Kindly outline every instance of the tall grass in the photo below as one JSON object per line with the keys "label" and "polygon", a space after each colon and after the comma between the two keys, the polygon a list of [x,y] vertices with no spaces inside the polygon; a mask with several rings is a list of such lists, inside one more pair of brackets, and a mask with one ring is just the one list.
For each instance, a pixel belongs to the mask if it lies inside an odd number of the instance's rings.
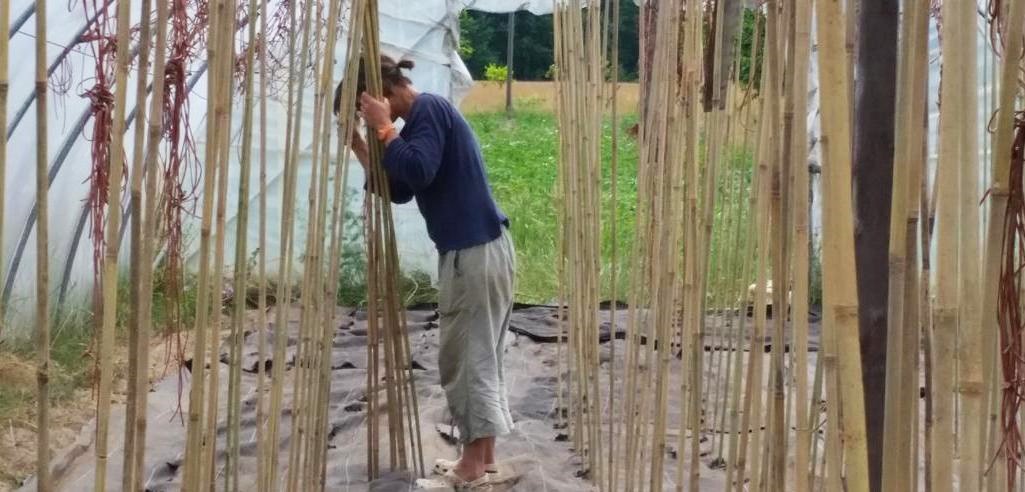
{"label": "tall grass", "polygon": [[[510,217],[512,234],[518,257],[516,297],[518,301],[543,303],[555,301],[558,289],[556,240],[559,228],[554,195],[558,160],[558,137],[554,115],[522,104],[511,119],[504,113],[477,113],[466,116],[479,139],[494,195],[501,209]],[[621,121],[618,223],[618,252],[631,252],[636,199],[636,173],[637,151],[636,144],[625,131],[636,122],[636,116],[630,114]],[[603,202],[603,221],[608,224],[611,195],[610,161],[611,125],[607,120],[604,125],[602,198]],[[613,239],[605,226],[603,232],[602,296],[609,297],[608,277],[612,268],[608,256]],[[620,255],[618,268],[621,273],[627,271],[626,253]],[[619,276],[619,292],[626,292],[627,274]]]}

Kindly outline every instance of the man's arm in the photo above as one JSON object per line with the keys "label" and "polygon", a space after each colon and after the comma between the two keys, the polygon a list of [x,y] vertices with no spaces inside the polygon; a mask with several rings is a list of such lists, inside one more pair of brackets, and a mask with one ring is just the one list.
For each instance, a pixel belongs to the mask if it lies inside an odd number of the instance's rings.
{"label": "man's arm", "polygon": [[[414,193],[408,186],[392,177],[389,172],[388,180],[389,179],[390,196],[392,203],[401,204],[407,203],[413,199]],[[358,131],[354,128],[352,136],[352,149],[357,158],[364,170],[365,175],[369,176],[368,167],[370,162],[368,145]],[[369,191],[376,194],[380,194],[375,188],[371,187],[369,183],[365,183],[364,190]]]}
{"label": "man's arm", "polygon": [[365,92],[361,97],[361,106],[369,128],[378,133],[378,137],[385,145],[385,151],[382,162],[390,177],[407,185],[411,191],[418,192],[431,184],[440,167],[447,134],[451,123],[443,108],[439,108],[436,102],[431,99],[424,100],[414,120],[407,121],[404,137],[399,135],[392,126],[390,105],[387,99],[376,99]]}

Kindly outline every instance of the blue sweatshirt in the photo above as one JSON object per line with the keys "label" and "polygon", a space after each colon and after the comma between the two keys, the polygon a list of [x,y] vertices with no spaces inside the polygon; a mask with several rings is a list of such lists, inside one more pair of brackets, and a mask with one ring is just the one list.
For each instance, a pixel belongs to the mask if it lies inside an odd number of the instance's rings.
{"label": "blue sweatshirt", "polygon": [[463,249],[487,243],[499,237],[503,226],[509,226],[508,218],[500,211],[491,194],[479,145],[467,122],[450,102],[436,95],[421,93],[416,98],[399,136],[388,145],[383,156],[383,165],[389,176],[392,202],[405,204],[414,198],[425,221],[429,235],[441,253]]}

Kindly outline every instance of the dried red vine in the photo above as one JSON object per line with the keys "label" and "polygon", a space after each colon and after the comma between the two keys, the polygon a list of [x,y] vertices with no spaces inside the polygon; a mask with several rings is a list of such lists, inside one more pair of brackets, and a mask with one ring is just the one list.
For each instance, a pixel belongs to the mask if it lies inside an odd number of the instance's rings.
{"label": "dried red vine", "polygon": [[1003,381],[1001,416],[1001,425],[1004,436],[1001,449],[1007,464],[1007,490],[1014,490],[1025,447],[1018,417],[1025,401],[1025,344],[1022,337],[1025,332],[1025,300],[1021,298],[1025,269],[1025,169],[1025,113],[1018,112],[1015,121],[1015,137],[1011,157],[1009,192],[1002,242],[1000,275],[998,290],[998,320],[1000,332],[1001,361]]}

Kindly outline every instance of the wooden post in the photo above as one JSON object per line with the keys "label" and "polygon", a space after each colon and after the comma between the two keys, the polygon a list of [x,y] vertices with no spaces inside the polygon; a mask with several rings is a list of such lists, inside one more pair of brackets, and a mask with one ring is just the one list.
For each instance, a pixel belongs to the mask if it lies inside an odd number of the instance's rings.
{"label": "wooden post", "polygon": [[510,12],[508,16],[507,59],[506,92],[506,111],[507,115],[511,116],[513,111],[512,100],[512,84],[514,76],[514,56],[515,34],[515,12]]}

